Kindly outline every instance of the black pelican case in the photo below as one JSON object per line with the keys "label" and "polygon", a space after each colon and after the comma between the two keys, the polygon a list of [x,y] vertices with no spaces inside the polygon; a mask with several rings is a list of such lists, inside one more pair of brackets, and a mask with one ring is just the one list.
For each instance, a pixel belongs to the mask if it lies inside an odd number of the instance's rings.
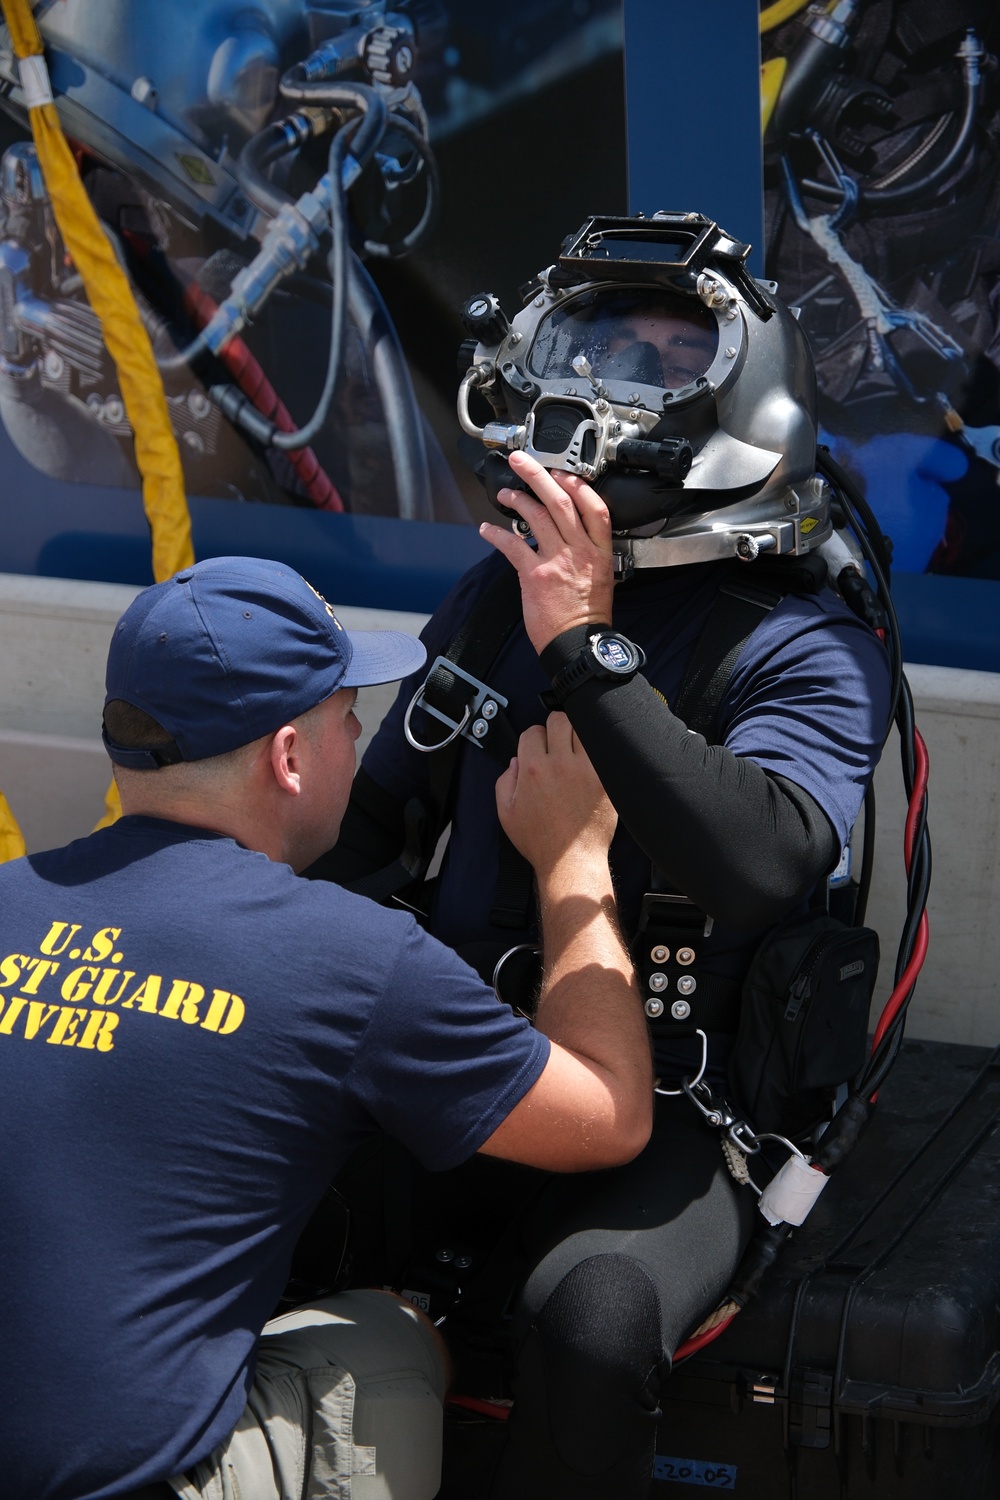
{"label": "black pelican case", "polygon": [[1000,1486],[1000,1051],[924,1041],[905,1042],[867,1134],[827,1188],[807,1222],[785,1248],[757,1300],[718,1339],[675,1370],[665,1402],[651,1500],[679,1500],[710,1487],[748,1500],[919,1500],[998,1500]]}

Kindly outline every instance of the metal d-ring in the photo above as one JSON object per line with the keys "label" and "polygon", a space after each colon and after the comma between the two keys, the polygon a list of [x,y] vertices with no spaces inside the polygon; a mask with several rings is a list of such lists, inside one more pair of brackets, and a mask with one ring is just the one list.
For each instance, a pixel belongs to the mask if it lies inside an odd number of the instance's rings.
{"label": "metal d-ring", "polygon": [[430,753],[445,747],[454,741],[462,732],[472,715],[472,704],[467,704],[463,717],[445,738],[432,744],[423,744],[414,737],[410,725],[411,715],[423,693],[426,682],[420,685],[410,702],[404,718],[404,734],[409,746],[422,753]]}
{"label": "metal d-ring", "polygon": [[[508,699],[445,656],[438,656],[431,665],[427,675],[410,702],[404,718],[404,735],[411,747],[422,753],[430,753],[447,746],[464,733],[469,722],[473,720],[472,732],[464,736],[480,748],[493,723],[499,722],[497,714],[508,706]],[[466,704],[461,721],[456,721],[428,702],[423,695],[439,668],[443,668],[454,677],[462,680],[472,689],[472,699]],[[411,715],[419,703],[424,712],[446,725],[450,731],[446,737],[432,744],[425,744],[416,739],[411,728]]]}
{"label": "metal d-ring", "polygon": [[497,1000],[503,1004],[511,1004],[500,994],[500,978],[504,967],[509,959],[516,953],[529,951],[539,956],[542,950],[537,943],[521,943],[513,946],[500,955],[495,965],[492,975],[492,987]]}
{"label": "metal d-ring", "polygon": [[657,1086],[653,1089],[655,1093],[663,1096],[674,1097],[683,1095],[700,1083],[706,1070],[708,1053],[708,1043],[706,1033],[700,1029],[696,1029],[696,1035],[701,1038],[702,1048],[701,1062],[697,1073],[693,1079],[685,1078],[682,1082],[682,1086],[677,1089],[665,1089]]}

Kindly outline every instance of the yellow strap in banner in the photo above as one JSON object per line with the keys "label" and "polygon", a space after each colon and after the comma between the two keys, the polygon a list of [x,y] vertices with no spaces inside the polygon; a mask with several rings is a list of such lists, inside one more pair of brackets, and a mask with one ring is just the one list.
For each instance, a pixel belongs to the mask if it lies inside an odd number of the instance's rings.
{"label": "yellow strap in banner", "polygon": [[95,826],[93,831],[96,832],[113,824],[122,814],[122,807],[117,785],[112,779],[105,797],[105,812]]}
{"label": "yellow strap in banner", "polygon": [[762,134],[766,134],[784,79],[787,68],[787,59],[783,57],[775,57],[764,62],[761,67],[761,112]]}
{"label": "yellow strap in banner", "polygon": [[194,561],[180,456],[170,422],[160,372],[127,279],[82,185],[76,163],[64,136],[48,83],[41,39],[28,0],[1,0],[17,56],[22,60],[22,79],[36,149],[60,233],[80,275],[91,307],[100,321],[106,346],[117,368],[122,397],[134,436],[136,460],[142,478],[144,507],[152,530],[153,577],[160,582]]}
{"label": "yellow strap in banner", "polygon": [[[87,196],[53,103],[42,41],[28,0],[0,0],[20,66],[21,80],[39,160],[60,232],[81,278],[88,299],[101,324],[105,343],[117,370],[122,397],[133,432],[137,466],[142,477],[143,503],[152,534],[152,569],[155,581],[163,581],[194,562],[190,523],[179,453],[169,418],[161,377],[127,278]],[[5,801],[0,800],[0,859],[25,851],[23,841]],[[110,789],[103,824],[114,820],[117,790]]]}
{"label": "yellow strap in banner", "polygon": [[4,796],[0,792],[0,863],[23,856],[26,851],[24,838]]}
{"label": "yellow strap in banner", "polygon": [[774,0],[771,4],[765,6],[760,13],[760,29],[762,33],[772,30],[783,24],[805,8],[810,0]]}

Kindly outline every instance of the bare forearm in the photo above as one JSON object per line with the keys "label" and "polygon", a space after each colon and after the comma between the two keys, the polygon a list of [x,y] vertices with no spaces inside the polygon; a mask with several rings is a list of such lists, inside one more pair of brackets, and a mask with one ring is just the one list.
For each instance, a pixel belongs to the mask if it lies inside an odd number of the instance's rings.
{"label": "bare forearm", "polygon": [[564,714],[554,712],[546,722],[521,734],[517,756],[497,782],[497,806],[503,829],[535,869],[540,898],[545,965],[536,1025],[553,1040],[548,1060],[540,1078],[480,1149],[549,1170],[580,1171],[619,1165],[634,1158],[648,1142],[652,1119],[652,1075],[645,1023],[629,957],[619,933],[607,854],[615,828],[615,815]]}
{"label": "bare forearm", "polygon": [[535,1024],[552,1039],[601,1072],[622,1111],[645,1113],[651,1096],[652,1072],[648,1033],[630,959],[620,933],[611,879],[605,855],[571,859],[539,877],[544,959],[542,990]]}

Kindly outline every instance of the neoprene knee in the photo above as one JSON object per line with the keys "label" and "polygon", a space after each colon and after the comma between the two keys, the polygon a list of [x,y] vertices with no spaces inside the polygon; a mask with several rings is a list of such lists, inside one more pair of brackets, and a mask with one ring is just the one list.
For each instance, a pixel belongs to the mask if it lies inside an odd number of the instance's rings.
{"label": "neoprene knee", "polygon": [[491,1500],[574,1500],[580,1496],[618,1500],[646,1500],[653,1462],[662,1354],[659,1301],[653,1283],[639,1264],[624,1254],[597,1255],[579,1264],[562,1279],[537,1315],[521,1349],[514,1384],[515,1403],[507,1441],[494,1480]]}

